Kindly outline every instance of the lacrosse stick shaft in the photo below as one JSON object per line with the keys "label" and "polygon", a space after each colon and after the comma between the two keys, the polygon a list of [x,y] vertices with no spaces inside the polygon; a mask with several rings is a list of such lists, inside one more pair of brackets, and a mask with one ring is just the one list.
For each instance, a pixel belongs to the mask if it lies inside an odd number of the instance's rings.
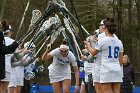
{"label": "lacrosse stick shaft", "polygon": [[65,32],[64,30],[62,33],[63,36],[67,41],[70,47],[70,48],[74,54],[77,59],[80,59],[79,53],[77,47],[75,46],[77,54],[78,55],[75,54],[74,49],[73,49],[68,37]]}
{"label": "lacrosse stick shaft", "polygon": [[[70,0],[71,4],[76,16],[77,22],[82,32],[83,32],[83,29],[82,29],[80,21],[78,17],[77,13],[73,4],[73,2],[74,1]],[[83,34],[84,36],[84,33]]]}
{"label": "lacrosse stick shaft", "polygon": [[47,41],[50,37],[51,36],[48,36],[42,45],[36,53],[34,57],[36,57],[41,50],[43,48]]}
{"label": "lacrosse stick shaft", "polygon": [[[76,42],[75,44],[76,44],[76,47],[78,45],[78,47],[80,46],[78,44],[76,40],[76,37],[78,38],[78,40],[80,40],[80,37],[76,34],[76,31],[75,28],[73,26],[72,22],[71,21],[70,18],[66,18],[66,17],[64,17],[65,22],[64,22],[68,30],[72,34],[74,42]],[[79,50],[80,54],[82,53],[80,52],[81,51],[80,48],[77,49]],[[80,43],[81,46],[80,47],[83,48],[82,44]],[[77,36],[75,37],[75,36]],[[75,34],[74,34],[75,33]],[[77,44],[76,43],[77,43]]]}
{"label": "lacrosse stick shaft", "polygon": [[[36,34],[39,33],[37,28],[40,28],[44,21],[45,20],[41,17],[32,27],[33,28],[29,29],[29,32],[24,35],[26,36],[22,36],[24,37],[20,39],[19,42],[23,40],[24,39],[26,39],[31,33],[33,33],[34,30],[37,29],[34,36],[34,38]],[[39,25],[39,26],[36,25],[40,24]],[[26,37],[26,38],[25,38],[25,37]]]}
{"label": "lacrosse stick shaft", "polygon": [[68,43],[70,48],[74,54],[76,58],[76,55],[72,46],[68,37],[65,32],[64,30],[62,33],[62,34],[64,38],[65,38]]}
{"label": "lacrosse stick shaft", "polygon": [[[73,38],[74,43],[78,54],[79,55],[80,52],[80,55],[83,55],[82,54],[81,50],[76,40],[76,38],[73,32],[69,30],[68,30],[71,34]],[[80,56],[77,56],[79,57],[80,60]],[[79,52],[78,51],[79,49]]]}
{"label": "lacrosse stick shaft", "polygon": [[[71,12],[67,11],[69,15],[74,19],[72,20],[75,20],[77,24],[79,24],[78,20],[75,18],[76,17],[72,15]],[[83,32],[84,30],[86,34],[89,35],[90,35],[88,31],[80,24],[80,25],[83,30]]]}
{"label": "lacrosse stick shaft", "polygon": [[[40,39],[40,37],[42,37],[43,36],[44,38],[43,39],[47,36],[44,36],[45,35],[45,33],[41,32],[38,35],[36,35],[36,37],[34,38],[33,43],[36,43]],[[42,41],[42,40],[40,42]],[[42,39],[42,38],[41,38]]]}
{"label": "lacrosse stick shaft", "polygon": [[39,40],[39,43],[35,46],[37,47],[45,40],[47,36],[46,35],[43,39],[42,38],[40,42]]}
{"label": "lacrosse stick shaft", "polygon": [[21,30],[21,28],[23,24],[25,17],[26,13],[28,10],[30,4],[30,0],[28,0],[25,10],[23,14],[22,19],[19,26],[15,40],[16,39],[17,40],[19,33]]}
{"label": "lacrosse stick shaft", "polygon": [[80,60],[79,52],[78,51],[77,46],[76,48],[77,56],[76,53],[75,53],[73,48],[68,37],[65,32],[64,30],[62,33],[62,34],[68,43],[70,48],[74,54],[76,58],[76,59]]}
{"label": "lacrosse stick shaft", "polygon": [[32,45],[33,44],[43,35],[43,32],[40,31],[39,33],[35,34],[31,40],[30,45],[29,43],[28,50]]}

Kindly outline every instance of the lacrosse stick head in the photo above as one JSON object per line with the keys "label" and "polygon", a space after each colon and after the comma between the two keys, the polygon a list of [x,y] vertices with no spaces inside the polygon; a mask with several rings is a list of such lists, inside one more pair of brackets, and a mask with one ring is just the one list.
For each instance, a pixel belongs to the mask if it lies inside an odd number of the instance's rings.
{"label": "lacrosse stick head", "polygon": [[31,71],[27,72],[24,73],[24,77],[26,80],[30,80],[34,78],[35,77],[35,73]]}
{"label": "lacrosse stick head", "polygon": [[38,71],[39,72],[43,72],[44,70],[44,66],[42,65],[37,67]]}
{"label": "lacrosse stick head", "polygon": [[43,17],[48,17],[49,16],[55,12],[58,12],[59,11],[59,7],[55,4],[54,5],[53,1],[49,1],[45,12],[45,16]]}
{"label": "lacrosse stick head", "polygon": [[30,50],[33,54],[35,53],[36,47],[34,43],[32,42],[33,43],[29,42],[27,42],[24,44],[24,48],[26,48]]}
{"label": "lacrosse stick head", "polygon": [[50,17],[49,19],[45,21],[40,29],[40,31],[44,32],[49,29],[53,29],[54,27],[57,28],[61,26],[58,24],[61,24],[61,22],[58,16],[57,17],[56,13],[54,17]]}
{"label": "lacrosse stick head", "polygon": [[25,48],[29,47],[30,44],[30,48],[35,48],[36,47],[35,44],[28,42],[27,41],[24,45],[24,49]]}
{"label": "lacrosse stick head", "polygon": [[67,9],[64,2],[61,0],[52,0],[53,2],[54,3],[60,7],[58,8],[63,8],[67,10]]}
{"label": "lacrosse stick head", "polygon": [[37,10],[33,10],[32,13],[31,25],[37,22],[37,21],[42,15],[41,11],[36,9]]}

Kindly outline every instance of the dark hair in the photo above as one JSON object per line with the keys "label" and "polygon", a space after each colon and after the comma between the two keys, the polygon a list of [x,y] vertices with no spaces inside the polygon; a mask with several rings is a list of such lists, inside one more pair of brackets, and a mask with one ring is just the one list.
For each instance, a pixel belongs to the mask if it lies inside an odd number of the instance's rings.
{"label": "dark hair", "polygon": [[111,34],[114,34],[117,30],[116,24],[114,22],[114,18],[112,17],[107,17],[107,19],[105,20],[107,20],[105,24],[105,26]]}
{"label": "dark hair", "polygon": [[9,28],[9,24],[5,21],[3,21],[1,22],[2,26],[2,30],[4,31],[9,30],[12,30]]}
{"label": "dark hair", "polygon": [[66,40],[64,39],[61,44],[68,45]]}
{"label": "dark hair", "polygon": [[114,18],[112,17],[107,17],[106,20],[112,23],[114,23]]}

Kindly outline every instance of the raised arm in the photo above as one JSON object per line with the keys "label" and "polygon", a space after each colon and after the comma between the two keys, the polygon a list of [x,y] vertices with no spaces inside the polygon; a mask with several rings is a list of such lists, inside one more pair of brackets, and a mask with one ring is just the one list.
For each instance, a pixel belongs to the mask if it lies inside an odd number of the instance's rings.
{"label": "raised arm", "polygon": [[98,52],[98,50],[94,48],[91,47],[89,42],[88,41],[84,41],[84,43],[89,51],[92,55],[93,56],[95,56]]}
{"label": "raised arm", "polygon": [[52,57],[52,56],[49,52],[51,48],[51,45],[49,44],[48,43],[47,48],[42,57],[42,60],[45,61]]}

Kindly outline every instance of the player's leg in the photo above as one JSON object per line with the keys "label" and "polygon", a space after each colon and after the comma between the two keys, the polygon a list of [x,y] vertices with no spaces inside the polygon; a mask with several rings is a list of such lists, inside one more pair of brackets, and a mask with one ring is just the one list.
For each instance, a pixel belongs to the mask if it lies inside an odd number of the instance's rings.
{"label": "player's leg", "polygon": [[113,83],[112,85],[113,93],[120,93],[120,83]]}
{"label": "player's leg", "polygon": [[71,80],[72,79],[66,79],[62,81],[63,93],[70,93]]}
{"label": "player's leg", "polygon": [[62,86],[61,82],[55,82],[53,83],[52,84],[52,85],[54,93],[62,93]]}
{"label": "player's leg", "polygon": [[110,83],[101,83],[102,93],[113,93],[112,86],[112,84]]}
{"label": "player's leg", "polygon": [[94,85],[96,93],[104,93],[102,91],[101,84],[97,82],[94,82]]}

